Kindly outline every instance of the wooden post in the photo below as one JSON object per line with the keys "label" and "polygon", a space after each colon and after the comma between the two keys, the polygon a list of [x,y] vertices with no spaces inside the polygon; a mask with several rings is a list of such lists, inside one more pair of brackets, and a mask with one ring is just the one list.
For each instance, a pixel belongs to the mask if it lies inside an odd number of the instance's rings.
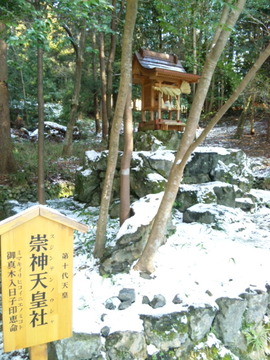
{"label": "wooden post", "polygon": [[182,95],[179,95],[178,97],[177,95],[176,101],[177,105],[176,103],[177,109],[177,119],[175,120],[180,121],[180,105],[181,107],[180,101],[180,97]]}
{"label": "wooden post", "polygon": [[158,120],[161,120],[162,118],[162,96],[161,92],[158,92]]}
{"label": "wooden post", "polygon": [[47,348],[47,344],[44,344],[35,346],[29,348],[30,358],[30,360],[46,360],[48,359]]}

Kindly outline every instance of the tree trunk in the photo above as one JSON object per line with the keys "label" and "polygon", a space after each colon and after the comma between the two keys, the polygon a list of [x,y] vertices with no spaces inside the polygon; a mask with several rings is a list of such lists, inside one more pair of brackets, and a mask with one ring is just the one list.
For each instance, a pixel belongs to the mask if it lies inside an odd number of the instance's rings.
{"label": "tree trunk", "polygon": [[116,0],[112,0],[113,11],[112,13],[111,30],[112,32],[110,36],[110,51],[107,64],[107,117],[109,125],[109,128],[111,128],[112,118],[112,106],[113,84],[113,65],[115,57],[116,43],[116,30],[117,26],[116,15]]}
{"label": "tree trunk", "polygon": [[96,240],[94,252],[94,256],[98,258],[102,257],[105,249],[106,233],[107,220],[109,207],[111,196],[114,175],[118,156],[119,138],[119,134],[125,108],[126,104],[128,89],[130,85],[130,80],[132,68],[132,42],[137,12],[138,0],[128,0],[127,5],[125,23],[122,44],[121,67],[121,75],[118,96],[116,104],[116,107],[113,119],[112,128],[110,136],[109,153],[105,178],[103,186],[101,201],[100,212],[97,227]]}
{"label": "tree trunk", "polygon": [[[93,81],[95,86],[94,91],[93,97],[94,97],[93,101],[94,105],[94,114],[96,134],[100,133],[101,130],[100,123],[99,108],[98,91],[96,87],[97,82],[98,84],[97,77],[97,57],[95,53],[96,52],[94,52],[92,60],[93,76]],[[97,34],[93,33],[92,37],[93,45],[94,50],[96,47],[96,35]]]}
{"label": "tree trunk", "polygon": [[251,101],[251,96],[249,96],[242,112],[238,120],[238,124],[237,129],[235,134],[235,138],[240,139],[242,138],[244,129],[245,122],[248,111],[250,107]]}
{"label": "tree trunk", "polygon": [[72,43],[76,53],[76,66],[75,73],[74,86],[70,114],[65,137],[62,155],[65,156],[69,156],[72,154],[73,136],[73,130],[76,123],[79,103],[79,99],[81,86],[82,71],[84,59],[83,58],[85,48],[86,30],[86,21],[84,20],[81,31],[79,43],[79,46],[74,43],[74,40]]}
{"label": "tree trunk", "polygon": [[106,92],[107,86],[106,74],[105,67],[105,60],[104,39],[104,34],[100,32],[99,39],[99,46],[100,64],[100,68],[101,88],[101,100],[102,132],[102,139],[106,141],[108,134],[108,125],[107,106],[107,101],[108,101]]}
{"label": "tree trunk", "polygon": [[[43,82],[43,50],[42,45],[43,45],[41,41],[37,41],[38,45],[37,46],[37,90],[38,112],[38,186],[37,191],[38,201],[41,205],[46,203],[45,196],[45,192],[44,169],[44,105]],[[40,0],[35,0],[35,7],[36,11],[40,11],[41,7]]]}
{"label": "tree trunk", "polygon": [[176,197],[186,164],[190,155],[189,151],[195,138],[196,132],[204,102],[209,88],[212,77],[218,61],[223,51],[231,33],[231,29],[233,28],[245,5],[245,0],[238,0],[234,8],[230,9],[227,5],[224,6],[219,28],[217,30],[213,40],[212,45],[208,54],[206,60],[202,74],[191,108],[185,131],[180,145],[176,155],[175,160],[170,173],[164,195],[154,221],[148,241],[142,254],[134,269],[151,273],[155,270],[154,259],[157,251],[164,241],[167,223]]}
{"label": "tree trunk", "polygon": [[[193,53],[193,74],[197,74],[197,30],[194,26],[193,28],[192,31],[192,35]],[[196,89],[196,83],[193,83],[192,86],[192,90],[193,96],[194,96]],[[195,18],[195,13],[194,16]]]}
{"label": "tree trunk", "polygon": [[10,116],[8,94],[8,87],[7,82],[8,78],[7,59],[7,46],[5,41],[3,38],[5,29],[5,25],[0,22],[0,155],[0,175],[6,174],[10,172],[15,171],[16,166],[12,151],[12,145],[10,133]]}
{"label": "tree trunk", "polygon": [[[25,83],[24,76],[21,64],[20,64],[19,69],[20,76],[21,80],[22,91],[23,97],[23,109],[24,107],[23,114],[23,119],[26,125],[28,125],[28,112],[27,97]],[[17,62],[20,63],[22,63],[22,61],[18,55],[15,47],[13,45],[12,48],[13,51]]]}
{"label": "tree trunk", "polygon": [[130,214],[130,164],[132,155],[133,147],[133,124],[132,120],[131,97],[131,80],[128,92],[126,104],[124,122],[124,150],[121,162],[120,179],[120,225],[122,225],[125,220],[129,218]]}
{"label": "tree trunk", "polygon": [[207,112],[210,113],[213,111],[213,107],[215,96],[215,76],[214,74],[211,81],[210,90],[210,98],[207,108]]}
{"label": "tree trunk", "polygon": [[256,95],[254,92],[252,95],[252,105],[251,109],[250,126],[250,135],[255,135],[255,130],[254,126],[255,122],[255,105],[254,107],[255,103]]}
{"label": "tree trunk", "polygon": [[41,204],[46,204],[45,195],[44,168],[44,106],[43,83],[43,49],[39,46],[37,50],[37,54],[38,88],[38,202]]}
{"label": "tree trunk", "polygon": [[266,138],[267,142],[270,142],[270,114],[269,114],[267,122],[267,137]]}

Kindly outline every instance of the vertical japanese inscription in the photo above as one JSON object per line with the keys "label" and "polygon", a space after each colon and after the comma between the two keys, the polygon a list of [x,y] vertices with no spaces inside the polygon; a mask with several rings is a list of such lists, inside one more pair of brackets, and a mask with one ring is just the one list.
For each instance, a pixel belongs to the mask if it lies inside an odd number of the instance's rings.
{"label": "vertical japanese inscription", "polygon": [[69,296],[70,287],[69,280],[69,268],[70,264],[69,257],[69,253],[65,252],[63,252],[62,255],[62,276],[61,274],[62,281],[61,288],[62,286],[61,293],[62,299],[67,299]]}
{"label": "vertical japanese inscription", "polygon": [[22,274],[21,251],[8,251],[6,254],[7,267],[8,271],[8,306],[9,326],[9,330],[11,333],[19,331],[23,325],[23,319],[22,312],[23,308],[22,297]]}
{"label": "vertical japanese inscription", "polygon": [[31,292],[31,301],[29,305],[29,309],[31,321],[30,322],[32,327],[43,326],[48,324],[48,318],[47,320],[48,310],[48,264],[49,266],[48,257],[48,248],[49,246],[47,236],[46,234],[38,234],[36,235],[31,235],[31,239],[29,245],[31,255],[29,259],[30,273],[30,280],[33,286],[30,290]]}

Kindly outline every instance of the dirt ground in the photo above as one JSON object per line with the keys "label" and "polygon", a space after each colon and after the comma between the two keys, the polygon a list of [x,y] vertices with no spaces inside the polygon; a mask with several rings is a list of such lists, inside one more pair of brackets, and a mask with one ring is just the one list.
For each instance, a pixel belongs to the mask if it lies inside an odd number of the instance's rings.
{"label": "dirt ground", "polygon": [[269,160],[269,167],[270,165],[270,142],[267,141],[267,120],[266,118],[256,121],[254,126],[255,128],[255,134],[250,136],[250,128],[248,123],[246,124],[243,136],[241,139],[235,139],[234,137],[237,127],[237,118],[232,118],[228,117],[215,127],[205,140],[202,145],[220,146],[226,148],[234,148],[241,149],[250,157],[264,157]]}

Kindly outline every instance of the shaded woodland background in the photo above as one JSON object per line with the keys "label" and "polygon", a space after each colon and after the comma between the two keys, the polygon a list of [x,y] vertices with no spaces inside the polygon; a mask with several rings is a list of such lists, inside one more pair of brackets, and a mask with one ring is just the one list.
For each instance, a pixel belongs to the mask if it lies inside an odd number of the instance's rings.
{"label": "shaded woodland background", "polygon": [[[1,20],[7,24],[7,33],[1,33],[8,45],[8,79],[9,99],[12,126],[23,126],[34,129],[38,121],[37,104],[37,64],[36,47],[37,43],[42,44],[43,54],[43,78],[45,110],[45,120],[56,120],[65,125],[68,123],[72,106],[76,105],[77,117],[88,117],[96,121],[96,132],[102,131],[103,139],[107,137],[116,99],[119,82],[121,48],[126,2],[117,0],[67,1],[28,1],[12,0],[1,6]],[[187,72],[200,74],[211,42],[213,30],[216,25],[223,1],[180,1],[172,0],[165,2],[157,1],[140,1],[133,43],[134,52],[142,47],[157,51],[177,54]],[[269,22],[270,8],[268,0],[252,0],[247,3],[246,8],[237,24],[215,73],[204,108],[204,118],[208,117],[220,108],[237,85],[269,38]],[[232,116],[247,107],[246,118],[269,113],[270,65],[268,61],[253,82],[232,108]],[[133,99],[140,98],[140,88],[133,86]],[[192,99],[192,93],[185,103],[188,112]],[[76,82],[80,82],[79,96],[75,94]],[[81,83],[78,78],[79,69],[81,73]],[[135,110],[134,117],[138,119],[139,115]]]}

